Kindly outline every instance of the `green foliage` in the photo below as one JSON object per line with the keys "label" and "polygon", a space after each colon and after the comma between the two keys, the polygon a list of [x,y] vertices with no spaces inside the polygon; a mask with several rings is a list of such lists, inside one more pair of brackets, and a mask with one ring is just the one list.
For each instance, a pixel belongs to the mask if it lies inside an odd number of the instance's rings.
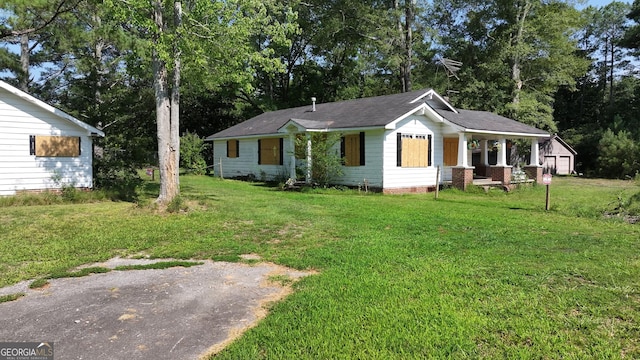
{"label": "green foliage", "polygon": [[119,147],[117,142],[111,142],[112,138],[107,137],[104,143],[97,144],[104,144],[100,153],[96,154],[94,161],[94,176],[95,180],[94,184],[96,188],[104,190],[113,194],[117,200],[133,201],[137,199],[138,193],[138,187],[143,183],[138,173],[137,164],[128,156],[131,149],[123,148]]}
{"label": "green foliage", "polygon": [[565,2],[513,1],[472,2],[436,0],[429,14],[429,22],[438,33],[443,56],[463,62],[463,67],[458,74],[460,81],[451,79],[448,88],[458,91],[451,96],[454,105],[474,109],[495,111],[534,126],[553,131],[555,127],[552,116],[553,96],[560,86],[575,88],[575,79],[586,72],[589,61],[576,52],[577,43],[574,35],[579,31],[583,21],[578,11]]}
{"label": "green foliage", "polygon": [[603,135],[599,143],[599,154],[598,159],[599,171],[601,175],[611,178],[622,178],[634,176],[640,169],[640,152],[637,144],[630,136],[629,132],[623,130],[615,134],[609,128]]}
{"label": "green foliage", "polygon": [[26,295],[23,293],[18,293],[14,294],[4,295],[0,296],[0,303],[14,301]]}
{"label": "green foliage", "polygon": [[41,279],[37,279],[31,282],[29,286],[30,289],[39,289],[44,287],[49,284],[48,280],[45,278],[39,278]]}
{"label": "green foliage", "polygon": [[21,193],[11,196],[0,197],[0,207],[19,206],[36,206],[62,204],[72,204],[91,203],[103,201],[106,199],[113,199],[115,196],[103,190],[81,191],[72,187],[64,187],[61,192],[55,191],[46,191],[39,193]]}
{"label": "green foliage", "polygon": [[[341,139],[341,134],[337,133],[310,133],[311,139],[311,175],[313,181],[324,187],[329,186],[337,178],[343,175],[343,160],[340,156],[337,146]],[[306,159],[307,138],[303,136],[297,136],[295,146],[297,159]],[[306,161],[303,161],[301,168],[301,173],[306,174]]]}
{"label": "green foliage", "polygon": [[[507,114],[512,118],[524,123],[549,132],[552,133],[557,133],[557,126],[553,118],[553,109],[551,105],[553,101],[552,97],[548,96],[544,96],[534,93],[524,92],[520,94],[519,102],[515,104],[512,102],[506,105]],[[541,98],[536,98],[537,96]]]}
{"label": "green foliage", "polygon": [[177,260],[175,261],[161,261],[143,265],[124,265],[115,267],[115,270],[119,271],[128,270],[137,270],[160,269],[165,269],[175,267],[183,267],[187,268],[193,266],[202,265],[204,262],[185,261],[181,261]]}
{"label": "green foliage", "polygon": [[167,205],[166,211],[170,213],[176,213],[181,211],[185,211],[189,208],[187,204],[181,196],[175,196]]}
{"label": "green foliage", "polygon": [[93,274],[106,273],[111,271],[110,269],[102,267],[87,267],[75,271],[61,270],[56,271],[47,276],[46,279],[54,279],[76,277],[84,277]]}
{"label": "green foliage", "polygon": [[180,138],[180,161],[181,167],[185,168],[187,172],[197,175],[204,175],[206,171],[207,165],[204,156],[204,152],[207,146],[204,142],[204,140],[195,133],[188,132]]}

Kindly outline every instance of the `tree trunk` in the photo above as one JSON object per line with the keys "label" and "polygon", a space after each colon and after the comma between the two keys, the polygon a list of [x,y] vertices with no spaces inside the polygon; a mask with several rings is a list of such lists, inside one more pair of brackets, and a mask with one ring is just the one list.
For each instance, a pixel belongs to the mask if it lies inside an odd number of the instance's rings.
{"label": "tree trunk", "polygon": [[609,38],[607,35],[605,38],[605,44],[604,48],[605,52],[604,55],[604,59],[602,62],[603,66],[602,67],[602,73],[601,78],[599,83],[601,84],[602,90],[602,98],[605,102],[607,93],[606,89],[607,83],[608,64],[609,42]]}
{"label": "tree trunk", "polygon": [[393,4],[393,8],[395,13],[396,18],[397,38],[398,46],[394,50],[398,52],[395,54],[399,55],[400,60],[399,69],[399,74],[400,86],[401,92],[405,92],[406,87],[405,82],[406,78],[405,73],[404,59],[403,59],[405,48],[405,41],[404,30],[401,17],[400,8],[400,0],[394,0]]}
{"label": "tree trunk", "polygon": [[[519,50],[516,49],[512,58],[512,80],[514,81],[513,104],[519,104],[520,100],[520,95],[523,84],[521,77],[520,57]],[[517,48],[523,42],[524,29],[527,15],[531,8],[532,4],[529,0],[527,0],[522,8],[520,8],[516,17],[517,25],[517,32],[514,39],[512,41],[511,46]]]}
{"label": "tree trunk", "polygon": [[411,91],[412,87],[411,77],[412,59],[412,29],[413,23],[415,16],[415,7],[414,0],[405,0],[405,36],[404,47],[405,51],[403,65],[404,68],[403,73],[403,92],[407,92]]}
{"label": "tree trunk", "polygon": [[174,1],[174,25],[177,36],[174,45],[174,62],[172,83],[171,92],[171,137],[170,137],[174,160],[177,169],[173,175],[177,190],[176,194],[179,193],[179,170],[180,148],[180,132],[179,123],[181,70],[181,51],[179,46],[180,40],[180,34],[182,22],[182,7],[180,1]]}
{"label": "tree trunk", "polygon": [[612,119],[611,119],[613,122],[614,114],[613,104],[614,92],[614,72],[615,50],[615,42],[611,40],[610,45],[611,46],[610,53],[610,60],[611,58],[610,67],[610,77],[609,100],[609,104],[610,112],[612,115]]}
{"label": "tree trunk", "polygon": [[19,77],[19,88],[23,91],[28,93],[29,91],[30,74],[29,70],[30,62],[29,36],[28,34],[24,34],[20,36],[20,55],[21,69],[21,73]]}
{"label": "tree trunk", "polygon": [[[171,100],[168,87],[169,82],[166,62],[161,58],[157,49],[153,50],[153,66],[154,80],[153,84],[156,101],[156,114],[158,149],[158,156],[160,179],[160,190],[157,202],[161,204],[166,204],[172,201],[179,193],[179,187],[176,181],[178,170],[178,166],[172,141]],[[153,3],[154,11],[154,21],[159,31],[157,37],[166,31],[166,27],[164,23],[163,14],[162,2],[158,1]],[[158,38],[156,43],[160,43]]]}
{"label": "tree trunk", "polygon": [[[97,39],[94,46],[94,50],[95,68],[92,70],[95,72],[94,89],[94,101],[95,113],[98,114],[100,106],[102,103],[102,96],[101,91],[103,84],[103,78],[106,72],[104,68],[103,51],[105,46],[105,42],[101,37]],[[93,20],[99,29],[102,26],[101,21],[101,17],[96,14],[93,16]]]}

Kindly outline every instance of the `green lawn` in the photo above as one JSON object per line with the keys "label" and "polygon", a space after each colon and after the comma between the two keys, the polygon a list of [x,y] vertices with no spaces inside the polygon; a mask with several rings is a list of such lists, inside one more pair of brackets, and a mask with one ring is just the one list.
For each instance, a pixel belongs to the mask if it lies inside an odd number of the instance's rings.
{"label": "green lawn", "polygon": [[156,257],[211,259],[239,261],[239,254],[255,253],[272,262],[301,269],[314,269],[320,272],[295,284],[295,293],[282,302],[273,305],[269,316],[215,358],[229,359],[269,358],[286,359],[536,358],[640,358],[640,225],[630,225],[618,219],[604,219],[601,214],[640,189],[632,182],[555,177],[551,186],[551,211],[544,211],[545,187],[530,187],[509,193],[442,191],[437,201],[432,194],[396,196],[335,191],[285,192],[259,184],[190,176],[181,178],[183,196],[189,201],[190,211],[172,214],[157,214],[148,207],[125,203],[102,202],[89,204],[0,207],[0,286],[64,271],[74,266],[107,259],[116,255],[147,254]]}

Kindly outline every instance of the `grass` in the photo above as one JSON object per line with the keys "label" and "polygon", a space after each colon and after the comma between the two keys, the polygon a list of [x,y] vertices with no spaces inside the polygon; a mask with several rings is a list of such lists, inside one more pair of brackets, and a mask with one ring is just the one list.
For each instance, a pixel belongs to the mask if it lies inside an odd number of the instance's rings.
{"label": "grass", "polygon": [[25,295],[24,293],[15,293],[17,294],[12,294],[0,296],[0,303],[14,301]]}
{"label": "grass", "polygon": [[239,254],[256,254],[268,261],[300,269],[319,269],[319,273],[294,284],[295,292],[285,301],[272,305],[269,316],[216,357],[223,359],[256,358],[284,359],[349,358],[397,359],[432,358],[640,358],[640,227],[616,218],[605,219],[602,214],[639,191],[634,182],[555,177],[551,186],[551,210],[545,211],[544,186],[522,188],[511,193],[442,191],[437,202],[432,194],[392,196],[344,191],[284,192],[260,184],[187,176],[181,178],[183,211],[161,215],[149,207],[113,202],[0,207],[0,286],[68,271],[79,265],[140,253],[159,258],[240,260]]}

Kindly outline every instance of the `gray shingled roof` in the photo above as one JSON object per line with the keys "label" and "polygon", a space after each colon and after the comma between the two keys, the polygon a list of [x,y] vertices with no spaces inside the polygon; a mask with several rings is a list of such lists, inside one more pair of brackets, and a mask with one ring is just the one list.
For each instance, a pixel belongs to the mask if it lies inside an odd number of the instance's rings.
{"label": "gray shingled roof", "polygon": [[[410,103],[431,90],[424,89],[405,93],[328,103],[316,104],[316,111],[312,111],[312,105],[274,111],[264,113],[231,127],[207,137],[206,140],[274,134],[291,119],[308,129],[331,129],[356,128],[384,126],[404,115],[420,107],[422,102]],[[434,109],[442,116],[451,122],[466,129],[535,134],[549,134],[543,131],[504,117],[487,112],[462,110],[457,114],[451,110]]]}
{"label": "gray shingled roof", "polygon": [[474,130],[496,132],[505,132],[523,134],[528,134],[549,135],[549,133],[531,126],[490,112],[465,110],[457,109],[458,113],[446,110],[436,109],[437,113],[452,123],[457,125],[467,130]]}

